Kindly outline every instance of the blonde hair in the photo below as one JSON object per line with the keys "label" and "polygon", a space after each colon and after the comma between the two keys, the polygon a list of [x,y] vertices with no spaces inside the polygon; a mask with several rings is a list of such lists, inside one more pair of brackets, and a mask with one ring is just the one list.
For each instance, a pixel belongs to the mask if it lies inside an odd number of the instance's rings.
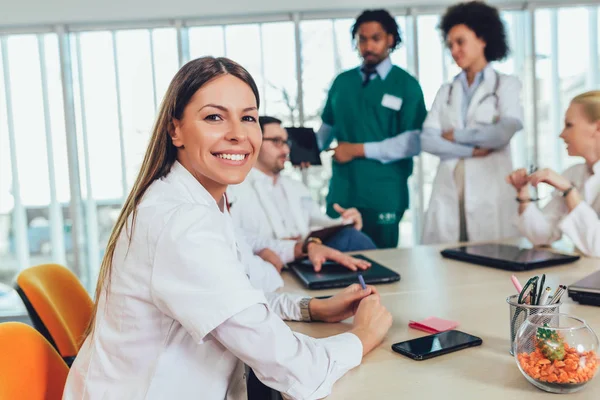
{"label": "blonde hair", "polygon": [[579,104],[583,106],[584,114],[588,118],[589,122],[595,122],[600,120],[600,90],[596,90],[594,91],[589,91],[581,94],[574,97],[571,103]]}
{"label": "blonde hair", "polygon": [[[82,340],[94,331],[99,298],[104,290],[108,290],[111,274],[113,257],[118,240],[125,226],[130,243],[135,223],[136,211],[145,192],[154,181],[168,174],[177,157],[177,148],[173,145],[170,134],[173,128],[173,119],[181,119],[185,108],[197,90],[210,81],[222,75],[229,74],[238,78],[250,86],[256,98],[257,108],[259,107],[259,94],[258,89],[251,75],[240,65],[226,58],[203,57],[191,61],[184,65],[176,74],[170,84],[163,99],[141,167],[132,189],[125,202],[110,236],[101,264],[98,280],[95,292],[95,300],[90,320]],[[131,229],[127,227],[128,216],[132,216]]]}

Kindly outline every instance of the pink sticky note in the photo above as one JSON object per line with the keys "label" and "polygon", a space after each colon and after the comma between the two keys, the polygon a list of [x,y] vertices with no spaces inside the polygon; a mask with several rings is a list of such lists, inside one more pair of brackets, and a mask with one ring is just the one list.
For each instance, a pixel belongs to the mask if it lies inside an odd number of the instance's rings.
{"label": "pink sticky note", "polygon": [[454,321],[447,320],[435,317],[429,317],[421,321],[409,321],[409,327],[420,330],[430,333],[437,333],[454,329],[459,326],[458,322]]}

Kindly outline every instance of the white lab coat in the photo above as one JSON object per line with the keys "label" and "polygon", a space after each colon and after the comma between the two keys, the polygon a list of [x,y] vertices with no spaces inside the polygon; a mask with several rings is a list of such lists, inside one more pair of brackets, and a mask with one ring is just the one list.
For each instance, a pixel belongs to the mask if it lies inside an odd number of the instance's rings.
{"label": "white lab coat", "polygon": [[[494,240],[513,236],[517,234],[517,230],[513,223],[516,213],[514,205],[514,189],[505,182],[505,178],[513,169],[509,144],[485,157],[464,158],[465,184],[464,193],[466,226],[469,240],[475,241]],[[495,123],[499,117],[508,117],[523,120],[520,98],[520,84],[517,78],[495,72],[492,68],[485,68],[483,80],[471,100],[467,114],[467,120],[463,121],[461,107],[463,99],[463,90],[458,79],[440,88],[423,126],[423,130],[431,128],[441,132],[452,129],[472,128]],[[457,242],[459,238],[459,210],[458,195],[453,173],[459,159],[441,160],[434,181],[428,210],[425,217],[422,243],[427,244]],[[494,97],[485,95],[493,93],[498,76],[500,81],[497,93],[499,105],[496,109]],[[453,86],[451,104],[447,105],[451,85]]]}
{"label": "white lab coat", "polygon": [[564,199],[560,194],[555,192],[549,203],[541,210],[532,203],[528,204],[524,211],[518,218],[518,227],[521,233],[525,236],[535,245],[549,245],[560,238],[564,233],[585,256],[600,257],[600,221],[598,217],[600,210],[600,161],[593,166],[594,175],[590,173],[586,164],[581,164],[573,166],[564,171],[563,176],[573,183],[582,196],[583,200],[579,205],[569,212]]}
{"label": "white lab coat", "polygon": [[[244,181],[238,185],[233,185],[228,188],[228,198],[231,204],[231,214],[236,224],[242,228],[249,235],[254,235],[276,239],[290,239],[291,232],[285,229],[275,199],[272,195],[273,189],[273,178],[266,175],[257,169],[253,169]],[[333,219],[324,214],[311,196],[309,191],[302,183],[281,175],[277,179],[277,185],[282,185],[287,203],[285,207],[291,215],[300,236],[305,237],[314,229],[334,225],[342,222],[341,218]]]}
{"label": "white lab coat", "polygon": [[[248,236],[241,228],[236,227],[236,234],[242,255],[244,258],[243,262],[247,269],[249,280],[254,287],[267,293],[273,292],[285,286],[281,275],[272,264],[254,254],[265,248],[272,248],[260,238]],[[291,247],[292,256],[294,250],[295,242],[292,242],[290,246],[286,243],[282,245],[278,243],[277,249]],[[284,262],[290,262],[290,260]]]}
{"label": "white lab coat", "polygon": [[128,235],[124,230],[117,242],[108,292],[104,291],[99,301],[94,334],[86,339],[70,371],[63,396],[64,400],[81,399],[178,399],[237,400],[246,398],[246,377],[244,364],[251,366],[262,381],[291,398],[314,399],[328,396],[334,382],[347,371],[360,363],[363,347],[355,335],[347,333],[323,339],[314,339],[291,331],[281,318],[300,320],[299,296],[280,294],[265,294],[251,286],[244,263],[247,247],[241,246],[229,214],[221,211],[213,198],[182,165],[176,162],[167,176],[154,182],[148,189],[137,209],[135,228],[128,247]]}

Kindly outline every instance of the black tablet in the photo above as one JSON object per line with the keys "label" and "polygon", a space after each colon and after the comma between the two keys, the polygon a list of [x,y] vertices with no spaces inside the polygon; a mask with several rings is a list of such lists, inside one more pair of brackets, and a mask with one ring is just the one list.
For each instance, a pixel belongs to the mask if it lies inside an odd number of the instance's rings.
{"label": "black tablet", "polygon": [[[355,283],[359,283],[358,276],[358,272],[352,271],[345,267],[330,261],[323,263],[321,271],[315,272],[312,263],[307,259],[301,259],[288,264],[289,268],[304,285],[309,289],[324,289],[341,287],[345,287]],[[351,256],[371,262],[372,266],[366,270],[360,271],[366,284],[376,284],[396,282],[400,280],[400,275],[394,271],[360,254],[356,255]]]}
{"label": "black tablet", "polygon": [[480,245],[469,245],[448,249],[441,251],[441,255],[447,258],[492,267],[513,271],[522,271],[564,264],[573,262],[581,258],[576,255],[570,255],[558,253],[542,249],[531,249],[521,248],[517,246],[501,244],[482,244]]}
{"label": "black tablet", "polygon": [[290,160],[293,165],[301,165],[301,163],[309,163],[312,165],[321,165],[320,151],[318,145],[315,133],[312,128],[298,127],[290,127],[286,128],[289,138],[292,142],[290,152]]}

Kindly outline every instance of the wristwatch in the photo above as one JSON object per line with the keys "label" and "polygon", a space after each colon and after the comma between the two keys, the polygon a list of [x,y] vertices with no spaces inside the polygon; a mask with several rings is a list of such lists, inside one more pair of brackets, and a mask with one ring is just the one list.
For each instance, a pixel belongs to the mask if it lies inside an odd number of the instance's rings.
{"label": "wristwatch", "polygon": [[301,321],[304,322],[311,322],[312,318],[310,313],[309,304],[312,299],[313,298],[302,298],[299,303],[301,314]]}
{"label": "wristwatch", "polygon": [[308,254],[308,246],[311,242],[312,243],[322,244],[322,240],[316,237],[308,237],[304,242],[301,249],[303,254]]}
{"label": "wristwatch", "polygon": [[562,191],[562,196],[564,197],[568,197],[567,196],[573,189],[575,189],[575,187],[573,183],[571,183],[571,186],[563,192]]}

